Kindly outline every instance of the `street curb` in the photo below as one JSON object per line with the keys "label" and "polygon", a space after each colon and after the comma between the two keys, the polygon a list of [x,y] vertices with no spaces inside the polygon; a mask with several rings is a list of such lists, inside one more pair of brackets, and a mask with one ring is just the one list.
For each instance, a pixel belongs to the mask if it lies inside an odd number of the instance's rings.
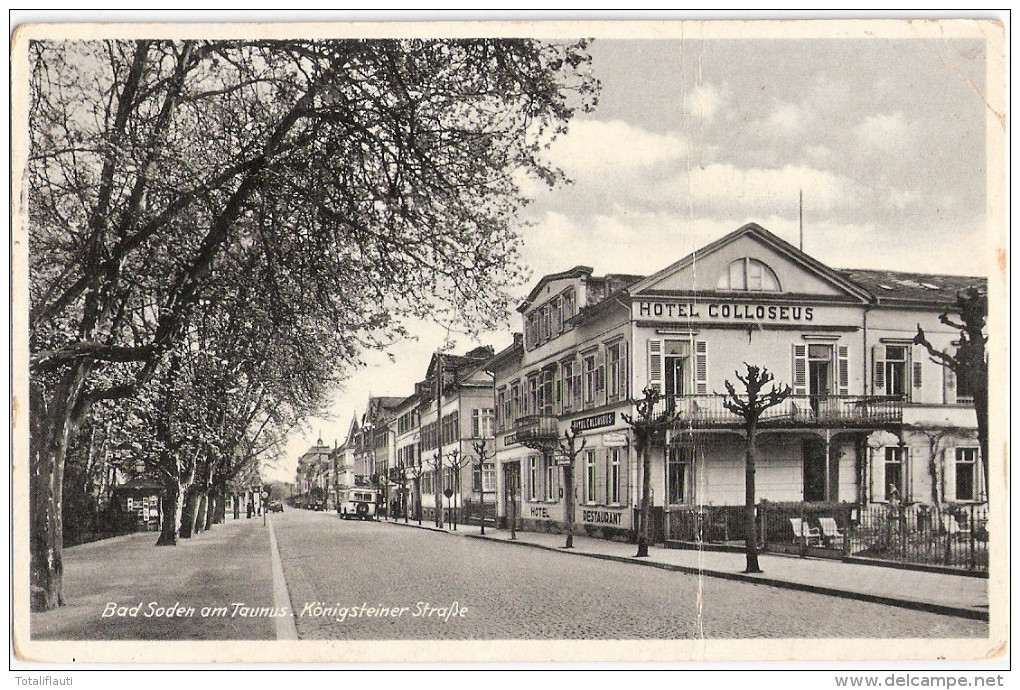
{"label": "street curb", "polygon": [[295,618],[293,614],[293,610],[279,552],[273,521],[271,518],[268,522],[271,556],[271,565],[273,580],[273,593],[274,607],[278,609],[284,609],[291,612],[291,616],[279,616],[275,618],[276,640],[298,640]]}
{"label": "street curb", "polygon": [[635,557],[623,557],[605,554],[574,551],[521,541],[512,541],[481,535],[463,534],[464,537],[483,540],[515,546],[524,546],[554,552],[656,568],[664,570],[712,577],[785,589],[893,606],[932,613],[988,622],[989,612],[967,608],[950,606],[926,602],[838,589],[769,578],[757,577],[747,574],[705,569],[641,560]]}

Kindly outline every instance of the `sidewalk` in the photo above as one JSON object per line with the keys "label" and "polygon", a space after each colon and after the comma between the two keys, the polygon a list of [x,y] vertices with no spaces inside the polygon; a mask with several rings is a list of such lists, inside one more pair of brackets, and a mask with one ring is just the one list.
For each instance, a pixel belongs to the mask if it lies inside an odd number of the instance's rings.
{"label": "sidewalk", "polygon": [[[274,606],[273,575],[271,568],[270,527],[264,527],[262,517],[234,520],[228,517],[226,522],[178,543],[177,547],[156,547],[157,532],[136,533],[64,549],[63,556],[64,571],[63,588],[66,605],[54,610],[31,614],[31,639],[38,640],[276,640],[275,617],[245,615],[250,609],[235,608],[235,604],[256,608]],[[127,609],[104,617],[111,603]],[[222,615],[210,609],[227,607]]]}
{"label": "sidewalk", "polygon": [[[573,555],[625,562],[668,570],[810,592],[986,621],[989,617],[987,579],[960,575],[926,572],[822,559],[763,553],[759,555],[759,564],[764,573],[756,575],[744,574],[745,558],[743,553],[673,549],[650,545],[648,558],[635,558],[636,545],[574,535],[574,549],[564,549],[565,535],[517,531],[515,541],[510,541],[510,532],[487,527],[483,537],[477,525],[458,525],[458,531],[440,530],[429,524],[423,524],[421,528],[472,538],[556,551]],[[420,528],[414,521],[406,526]],[[403,521],[390,523],[404,526]]]}

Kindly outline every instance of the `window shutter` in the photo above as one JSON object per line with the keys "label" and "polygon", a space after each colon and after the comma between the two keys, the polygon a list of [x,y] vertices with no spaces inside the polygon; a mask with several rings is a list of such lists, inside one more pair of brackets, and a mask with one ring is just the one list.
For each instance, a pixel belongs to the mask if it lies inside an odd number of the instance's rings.
{"label": "window shutter", "polygon": [[661,393],[664,391],[663,384],[663,358],[662,354],[663,346],[663,341],[660,339],[650,339],[648,342],[648,378],[647,385]]}
{"label": "window shutter", "polygon": [[954,370],[947,366],[943,366],[944,382],[943,380],[944,396],[944,404],[957,404],[956,381],[956,375]]}
{"label": "window shutter", "polygon": [[884,501],[885,493],[885,447],[877,449],[868,449],[871,456],[871,472],[870,497],[872,501]]}
{"label": "window shutter", "polygon": [[807,345],[793,344],[793,395],[807,395]]}
{"label": "window shutter", "polygon": [[625,506],[629,504],[630,468],[630,458],[629,447],[620,448],[620,504]]}
{"label": "window shutter", "polygon": [[838,355],[838,375],[839,395],[849,395],[849,361],[848,347],[841,345],[837,347]]}
{"label": "window shutter", "polygon": [[626,400],[631,397],[629,385],[629,369],[628,346],[628,342],[621,342],[620,347],[619,382],[620,387],[618,393],[622,400]]}
{"label": "window shutter", "polygon": [[605,404],[607,401],[606,370],[606,349],[603,345],[596,350],[595,394],[594,405]]}
{"label": "window shutter", "polygon": [[873,348],[873,393],[877,395],[884,395],[886,390],[885,373],[884,346],[876,344]]}
{"label": "window shutter", "polygon": [[707,394],[707,341],[700,340],[695,342],[695,390],[697,394]]}
{"label": "window shutter", "polygon": [[922,361],[916,361],[912,363],[913,379],[913,387],[916,389],[922,389]]}
{"label": "window shutter", "polygon": [[901,472],[903,485],[902,488],[902,502],[906,504],[912,502],[912,491],[913,485],[911,467],[911,448],[906,446],[902,449],[901,464]]}
{"label": "window shutter", "polygon": [[943,500],[950,502],[957,500],[956,491],[956,448],[951,446],[943,450],[943,455],[942,459],[943,465],[943,477],[944,481]]}
{"label": "window shutter", "polygon": [[595,451],[595,458],[596,502],[600,504],[605,504],[608,502],[607,479],[608,474],[607,469],[607,464],[609,460],[610,452],[608,449],[603,452]]}

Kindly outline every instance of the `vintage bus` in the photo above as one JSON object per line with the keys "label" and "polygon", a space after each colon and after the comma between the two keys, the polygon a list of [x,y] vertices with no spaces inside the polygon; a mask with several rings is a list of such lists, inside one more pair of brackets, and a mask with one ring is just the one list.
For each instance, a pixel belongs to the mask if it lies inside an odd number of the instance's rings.
{"label": "vintage bus", "polygon": [[344,519],[360,519],[365,520],[376,519],[379,496],[379,489],[364,487],[354,487],[338,490],[337,512]]}

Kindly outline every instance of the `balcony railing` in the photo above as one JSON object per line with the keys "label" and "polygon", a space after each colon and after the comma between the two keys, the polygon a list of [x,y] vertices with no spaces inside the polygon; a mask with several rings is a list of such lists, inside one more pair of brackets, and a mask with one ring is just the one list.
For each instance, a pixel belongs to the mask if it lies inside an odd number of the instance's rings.
{"label": "balcony railing", "polygon": [[[903,416],[903,405],[898,397],[884,396],[819,395],[791,396],[778,405],[765,411],[759,420],[759,426],[768,428],[783,427],[811,427],[834,428],[879,427],[900,424]],[[730,428],[743,426],[744,420],[724,407],[725,395],[688,395],[664,397],[655,408],[656,415],[671,411],[676,412],[678,428]]]}
{"label": "balcony railing", "polygon": [[518,418],[515,426],[517,441],[522,444],[551,443],[556,441],[559,435],[556,417],[537,415],[530,415]]}

